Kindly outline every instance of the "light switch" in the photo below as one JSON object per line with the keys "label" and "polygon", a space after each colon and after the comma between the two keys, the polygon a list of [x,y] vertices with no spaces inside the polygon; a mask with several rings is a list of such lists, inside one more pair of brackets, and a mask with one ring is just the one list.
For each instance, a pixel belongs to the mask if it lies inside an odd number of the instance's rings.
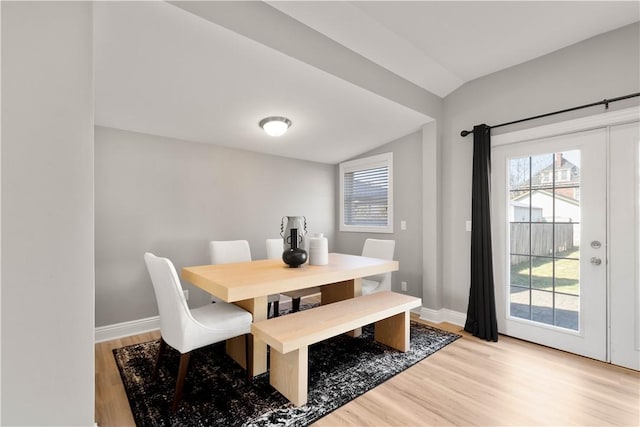
{"label": "light switch", "polygon": [[401,230],[406,230],[406,222],[405,220],[401,220],[400,222],[400,226]]}
{"label": "light switch", "polygon": [[468,220],[466,222],[466,231],[468,232],[472,231],[472,221]]}

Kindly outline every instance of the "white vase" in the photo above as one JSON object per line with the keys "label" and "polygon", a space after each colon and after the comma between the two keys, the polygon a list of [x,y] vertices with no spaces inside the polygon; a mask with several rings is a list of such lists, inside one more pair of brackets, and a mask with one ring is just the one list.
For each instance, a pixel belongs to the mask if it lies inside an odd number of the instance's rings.
{"label": "white vase", "polygon": [[328,265],[328,240],[321,234],[314,234],[309,241],[309,263],[312,265]]}

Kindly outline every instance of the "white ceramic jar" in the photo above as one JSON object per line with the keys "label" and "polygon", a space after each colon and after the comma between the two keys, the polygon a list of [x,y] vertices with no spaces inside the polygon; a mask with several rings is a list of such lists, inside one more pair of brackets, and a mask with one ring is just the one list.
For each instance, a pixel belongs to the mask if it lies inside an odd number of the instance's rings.
{"label": "white ceramic jar", "polygon": [[328,241],[326,237],[323,237],[323,233],[314,233],[309,240],[309,264],[314,265],[328,265]]}

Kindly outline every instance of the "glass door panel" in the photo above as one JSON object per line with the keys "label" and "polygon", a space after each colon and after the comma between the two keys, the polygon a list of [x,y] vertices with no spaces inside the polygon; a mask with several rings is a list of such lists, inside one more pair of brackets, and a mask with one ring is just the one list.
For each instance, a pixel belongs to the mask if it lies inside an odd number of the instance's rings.
{"label": "glass door panel", "polygon": [[511,259],[510,272],[511,282],[510,315],[516,317],[546,324],[575,330],[579,330],[579,290],[580,154],[580,150],[570,150],[509,159],[510,229],[510,243],[509,252]]}

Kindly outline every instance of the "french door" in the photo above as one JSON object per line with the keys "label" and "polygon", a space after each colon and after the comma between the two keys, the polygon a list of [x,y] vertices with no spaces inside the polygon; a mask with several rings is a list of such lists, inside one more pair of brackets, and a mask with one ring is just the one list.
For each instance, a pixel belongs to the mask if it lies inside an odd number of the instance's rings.
{"label": "french door", "polygon": [[607,359],[607,162],[607,132],[605,128],[495,147],[492,151],[492,218],[494,241],[494,258],[498,327],[501,333],[601,360]]}
{"label": "french door", "polygon": [[640,109],[634,108],[495,137],[492,152],[492,219],[498,332],[633,369],[640,370],[640,124]]}

